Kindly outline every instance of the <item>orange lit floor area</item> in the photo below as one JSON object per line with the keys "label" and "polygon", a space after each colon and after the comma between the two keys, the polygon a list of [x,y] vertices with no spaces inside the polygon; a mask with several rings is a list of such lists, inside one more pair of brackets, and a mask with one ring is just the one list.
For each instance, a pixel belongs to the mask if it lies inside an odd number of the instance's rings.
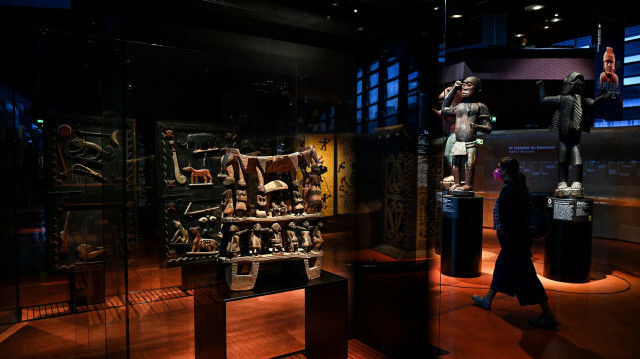
{"label": "orange lit floor area", "polygon": [[457,278],[440,275],[439,261],[434,261],[429,276],[433,285],[440,288],[440,295],[434,295],[430,304],[432,316],[431,327],[432,343],[448,352],[443,358],[629,358],[640,357],[640,348],[636,343],[640,328],[640,244],[621,241],[593,238],[592,251],[591,282],[581,284],[558,282],[543,277],[544,259],[544,240],[536,240],[533,247],[534,265],[550,299],[549,303],[555,314],[559,323],[556,329],[537,329],[530,326],[527,321],[539,315],[539,306],[520,306],[515,298],[498,293],[489,312],[472,304],[471,296],[475,294],[484,295],[490,286],[494,264],[500,248],[494,231],[485,229],[483,234],[482,275],[476,278]]}
{"label": "orange lit floor area", "polygon": [[[489,286],[499,246],[493,230],[483,230],[482,276],[474,278],[457,278],[440,275],[438,255],[416,261],[408,273],[401,273],[403,266],[393,267],[387,272],[370,276],[352,273],[344,264],[349,261],[391,263],[394,259],[370,250],[354,252],[348,250],[347,239],[340,235],[327,235],[323,268],[349,278],[350,323],[348,357],[361,359],[394,358],[413,358],[406,356],[390,355],[388,348],[403,341],[408,350],[418,342],[406,332],[416,333],[435,350],[425,357],[456,358],[623,358],[640,357],[640,350],[635,342],[640,331],[640,244],[594,238],[592,248],[592,280],[584,284],[562,283],[543,278],[544,242],[536,241],[533,248],[535,265],[559,322],[555,330],[531,328],[526,321],[538,315],[538,307],[520,307],[516,299],[498,293],[490,312],[471,304],[471,294],[485,294]],[[128,314],[124,296],[106,294],[104,303],[77,307],[73,314],[64,298],[69,282],[51,280],[45,284],[22,286],[22,323],[0,325],[0,354],[13,358],[61,358],[126,357],[127,346],[132,358],[194,358],[194,291],[180,289],[180,268],[139,267],[129,271]],[[305,312],[303,290],[298,290],[227,303],[227,358],[304,358]]]}

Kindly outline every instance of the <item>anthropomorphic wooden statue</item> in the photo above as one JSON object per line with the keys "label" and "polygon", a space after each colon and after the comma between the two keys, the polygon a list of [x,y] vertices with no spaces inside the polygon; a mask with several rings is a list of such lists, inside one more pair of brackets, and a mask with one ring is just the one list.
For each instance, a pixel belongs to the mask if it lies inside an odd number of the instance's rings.
{"label": "anthropomorphic wooden statue", "polygon": [[240,244],[240,240],[238,232],[239,232],[239,228],[235,225],[231,225],[229,229],[232,234],[232,235],[231,239],[227,245],[226,250],[228,258],[229,257],[237,257],[239,256],[241,251]]}
{"label": "anthropomorphic wooden statue", "polygon": [[[477,98],[482,87],[480,79],[476,77],[471,76],[462,81],[456,81],[452,89],[445,97],[442,105],[441,112],[442,116],[455,116],[455,141],[451,149],[451,161],[452,165],[451,169],[454,180],[453,191],[471,191],[473,188],[473,180],[477,150],[477,132],[479,131],[487,134],[492,132],[492,127],[490,121],[491,117],[487,106],[483,103],[479,102]],[[451,106],[454,99],[459,90],[462,96],[462,101],[454,106]],[[464,167],[464,172],[465,184],[461,185],[461,167]]]}
{"label": "anthropomorphic wooden statue", "polygon": [[305,181],[305,195],[307,201],[306,204],[309,213],[320,213],[323,206],[321,185],[322,181],[321,174],[321,166],[317,164],[313,164],[311,167],[311,171]]}
{"label": "anthropomorphic wooden statue", "polygon": [[313,248],[314,251],[319,251],[322,249],[322,245],[324,241],[322,237],[321,230],[323,228],[323,224],[322,222],[318,222],[314,227],[312,232]]}
{"label": "anthropomorphic wooden statue", "polygon": [[304,221],[302,225],[297,227],[300,232],[300,235],[302,239],[302,243],[301,246],[305,252],[309,252],[311,248],[313,245],[310,234],[309,222],[308,221]]}
{"label": "anthropomorphic wooden statue", "polygon": [[281,253],[283,250],[282,236],[281,229],[280,225],[277,223],[273,223],[271,227],[271,236],[270,241],[271,249],[273,253]]}
{"label": "anthropomorphic wooden statue", "polygon": [[289,252],[294,253],[298,252],[298,238],[296,233],[297,227],[294,221],[288,223],[286,234],[287,234],[287,238],[289,245]]}
{"label": "anthropomorphic wooden statue", "polygon": [[[555,105],[556,110],[553,116],[550,130],[559,132],[558,161],[558,182],[556,190],[556,195],[561,197],[568,196],[583,197],[583,186],[582,182],[583,172],[583,165],[582,150],[580,142],[582,132],[589,132],[592,122],[586,112],[590,111],[612,96],[614,92],[608,92],[594,99],[582,97],[585,84],[584,76],[578,72],[572,72],[564,79],[562,93],[556,96],[546,96],[543,81],[536,81],[539,88],[539,99],[541,104]],[[570,165],[573,170],[569,177],[569,169]],[[569,183],[571,176],[571,186]]]}

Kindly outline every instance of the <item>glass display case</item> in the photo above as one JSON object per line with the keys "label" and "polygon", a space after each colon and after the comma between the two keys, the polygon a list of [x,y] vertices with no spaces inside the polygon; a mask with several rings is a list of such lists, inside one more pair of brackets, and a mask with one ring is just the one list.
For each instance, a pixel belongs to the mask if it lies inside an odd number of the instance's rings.
{"label": "glass display case", "polygon": [[[306,339],[316,353],[323,352],[322,317],[337,309],[341,317],[330,322],[339,334],[391,357],[437,357],[460,343],[457,311],[473,305],[468,291],[488,288],[498,240],[493,229],[493,207],[501,187],[490,175],[502,155],[518,156],[535,204],[544,209],[556,183],[558,133],[548,131],[555,112],[539,105],[539,79],[549,93],[561,93],[564,78],[572,71],[583,71],[585,97],[597,97],[603,90],[616,89],[616,99],[594,113],[594,127],[635,121],[638,105],[623,100],[636,95],[638,85],[595,81],[613,63],[619,80],[626,78],[619,59],[639,53],[640,46],[620,43],[620,24],[603,22],[591,28],[598,16],[565,18],[576,25],[573,44],[545,42],[561,34],[511,36],[524,10],[497,0],[475,4],[435,1],[387,2],[383,1],[323,2],[256,1],[104,2],[75,0],[0,4],[0,38],[6,51],[0,60],[0,121],[2,238],[0,246],[0,328],[11,328],[0,347],[18,355],[95,357],[172,355],[192,358],[200,350],[222,350],[204,345],[211,331],[230,357],[243,357],[243,351],[258,347],[263,358],[304,351]],[[630,234],[637,233],[638,196],[635,142],[639,127],[595,128],[583,137],[585,195],[593,197],[592,236],[636,243]],[[493,128],[464,146],[478,148],[473,170],[473,218],[459,221],[451,197],[448,137],[455,136],[455,119],[442,113],[447,89],[470,76],[479,76],[478,93],[491,112],[482,116]],[[472,245],[461,242],[474,258],[453,265],[453,237],[473,232]],[[203,314],[229,317],[223,329],[211,328]],[[577,48],[583,32],[596,40],[587,48]],[[340,297],[323,298],[327,282]],[[541,256],[545,242],[536,238],[533,252]],[[472,275],[456,275],[456,268],[472,267]],[[628,66],[626,75],[635,76],[639,66]],[[24,344],[29,335],[35,338],[28,349]],[[466,10],[468,18],[451,17]],[[304,317],[316,307],[324,311]]]}

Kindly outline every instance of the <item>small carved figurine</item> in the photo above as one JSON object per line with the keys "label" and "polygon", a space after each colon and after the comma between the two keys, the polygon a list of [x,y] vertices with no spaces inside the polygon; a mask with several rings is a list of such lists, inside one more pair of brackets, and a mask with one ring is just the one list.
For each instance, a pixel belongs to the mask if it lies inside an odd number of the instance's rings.
{"label": "small carved figurine", "polygon": [[250,255],[257,256],[261,254],[262,242],[262,235],[263,229],[259,223],[255,223],[250,234],[249,249]]}
{"label": "small carved figurine", "polygon": [[202,242],[201,236],[197,228],[196,227],[192,227],[188,230],[193,236],[194,234],[194,239],[192,245],[192,252],[200,252],[201,246],[201,240]]}
{"label": "small carved figurine", "polygon": [[240,253],[240,241],[238,233],[239,229],[237,226],[231,224],[230,229],[231,234],[232,232],[232,237],[226,248],[227,256],[234,257],[238,257]]}
{"label": "small carved figurine", "polygon": [[323,224],[322,222],[318,222],[314,228],[312,238],[313,236],[313,250],[316,251],[320,251],[322,247],[322,244],[324,241],[322,237],[321,230],[323,228]]}
{"label": "small carved figurine", "polygon": [[300,232],[302,239],[302,243],[301,245],[304,251],[305,252],[309,252],[313,244],[310,235],[309,223],[308,221],[304,221],[302,225],[297,227]]}
{"label": "small carved figurine", "polygon": [[248,210],[248,195],[244,185],[240,185],[236,190],[236,201],[235,212],[237,217],[245,217]]}
{"label": "small carved figurine", "polygon": [[300,194],[299,189],[298,189],[300,185],[299,181],[295,180],[294,180],[292,184],[293,186],[292,199],[293,197],[293,207],[292,211],[294,215],[298,216],[304,213],[304,200],[301,193]]}
{"label": "small carved figurine", "polygon": [[258,192],[256,202],[257,209],[256,210],[256,217],[260,218],[264,218],[267,217],[266,209],[265,209],[267,202],[264,186],[260,188],[258,188]]}
{"label": "small carved figurine", "polygon": [[293,221],[288,224],[288,228],[286,232],[287,234],[287,239],[289,243],[289,252],[294,253],[298,252],[298,239],[296,233],[297,226],[296,225]]}
{"label": "small carved figurine", "polygon": [[277,223],[273,223],[271,227],[271,248],[274,253],[278,253],[283,251],[282,234],[280,225]]}
{"label": "small carved figurine", "polygon": [[221,205],[223,209],[223,217],[232,217],[234,213],[233,193],[232,186],[233,185],[227,185],[227,189],[222,193],[222,200]]}
{"label": "small carved figurine", "polygon": [[196,169],[191,166],[187,166],[187,167],[182,168],[182,170],[191,174],[190,176],[191,184],[195,184],[199,183],[201,178],[205,183],[212,183],[212,177],[209,170],[207,169]]}
{"label": "small carved figurine", "polygon": [[306,179],[305,184],[305,196],[307,200],[306,205],[310,213],[320,213],[322,209],[323,204],[322,197],[321,182],[322,182],[321,174],[322,167],[318,164],[312,164],[311,167],[311,172]]}
{"label": "small carved figurine", "polygon": [[170,243],[187,243],[189,239],[188,233],[186,229],[182,226],[181,222],[174,220],[173,222],[174,226],[177,230],[174,235],[172,239],[171,238]]}

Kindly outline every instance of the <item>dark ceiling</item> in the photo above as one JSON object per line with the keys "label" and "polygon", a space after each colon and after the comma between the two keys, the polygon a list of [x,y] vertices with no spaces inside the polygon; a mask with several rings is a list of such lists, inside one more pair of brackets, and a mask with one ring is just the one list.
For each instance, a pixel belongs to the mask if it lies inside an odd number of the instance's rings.
{"label": "dark ceiling", "polygon": [[[114,13],[124,14],[125,34],[134,40],[155,43],[167,41],[182,41],[188,47],[189,37],[180,37],[175,30],[178,26],[200,31],[221,30],[260,36],[322,47],[354,51],[393,40],[426,41],[440,43],[446,40],[446,48],[451,49],[480,44],[483,30],[482,20],[485,15],[507,15],[503,33],[509,46],[518,46],[521,40],[513,36],[517,33],[525,34],[529,46],[548,47],[555,43],[596,33],[597,23],[631,25],[640,25],[640,17],[633,15],[632,6],[636,6],[632,1],[556,0],[324,0],[162,0],[107,1],[72,0],[70,10],[25,8],[1,6],[0,22],[64,29],[70,23],[70,32],[83,32],[101,21],[105,30],[113,26]],[[92,25],[79,28],[73,17],[86,17]],[[544,5],[544,9],[534,12],[525,10],[526,6],[534,3]],[[561,21],[549,22],[557,14]],[[452,19],[453,14],[462,14],[462,18]],[[102,14],[104,21],[97,19]],[[442,33],[446,27],[446,36]]]}

